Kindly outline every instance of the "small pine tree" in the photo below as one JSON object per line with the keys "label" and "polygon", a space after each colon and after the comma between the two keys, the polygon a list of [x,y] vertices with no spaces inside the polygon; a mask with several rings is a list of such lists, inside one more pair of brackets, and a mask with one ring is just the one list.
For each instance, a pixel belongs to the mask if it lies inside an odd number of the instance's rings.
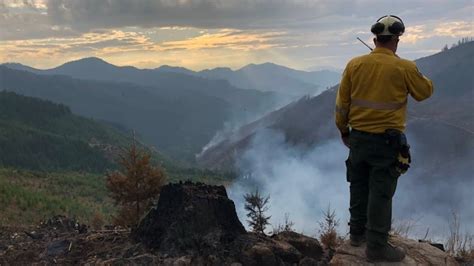
{"label": "small pine tree", "polygon": [[338,236],[337,232],[337,228],[339,224],[339,220],[336,217],[335,211],[331,209],[330,204],[326,210],[327,211],[323,211],[323,221],[320,221],[319,224],[320,229],[319,230],[321,243],[328,249],[335,250],[342,242],[342,238]]}
{"label": "small pine tree", "polygon": [[260,234],[265,234],[266,227],[270,224],[268,220],[272,217],[264,215],[268,210],[268,203],[270,198],[269,194],[266,198],[259,194],[258,188],[254,193],[247,193],[244,197],[245,201],[246,201],[245,205],[245,209],[248,213],[247,214],[248,219],[247,221],[253,232]]}
{"label": "small pine tree", "polygon": [[144,212],[150,207],[154,200],[158,198],[162,187],[166,180],[165,172],[159,167],[152,166],[150,161],[151,157],[149,153],[137,148],[135,141],[123,154],[119,155],[118,163],[121,170],[106,174],[107,188],[111,191],[111,196],[115,201],[116,204],[121,206],[118,216],[114,218],[116,224],[128,226],[136,226]]}

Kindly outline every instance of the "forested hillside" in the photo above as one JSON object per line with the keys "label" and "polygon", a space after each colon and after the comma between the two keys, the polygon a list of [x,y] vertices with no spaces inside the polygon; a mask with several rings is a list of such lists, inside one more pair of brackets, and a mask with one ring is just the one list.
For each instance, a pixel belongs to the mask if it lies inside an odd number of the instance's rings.
{"label": "forested hillside", "polygon": [[[114,208],[105,185],[105,172],[118,169],[116,160],[123,149],[132,143],[132,134],[111,124],[86,118],[73,114],[68,106],[36,98],[19,95],[13,92],[0,91],[0,224],[29,224],[59,214],[66,215],[90,222],[97,218],[107,222],[114,213]],[[190,168],[185,168],[164,156],[159,151],[148,148],[137,136],[136,141],[141,149],[145,149],[152,154],[152,163],[163,167],[170,182],[186,179],[211,183],[224,183],[229,181],[230,173],[219,174],[215,172]]]}
{"label": "forested hillside", "polygon": [[100,172],[113,167],[113,155],[117,152],[118,147],[127,143],[125,132],[121,132],[110,126],[72,114],[70,109],[64,105],[29,97],[18,95],[12,92],[1,91],[0,96],[0,167],[11,167],[38,170],[78,170]]}
{"label": "forested hillside", "polygon": [[23,95],[36,97],[67,105],[71,108],[72,112],[86,117],[113,122],[136,132],[138,137],[147,143],[152,145],[162,152],[172,156],[176,159],[192,161],[195,153],[199,152],[202,148],[232,115],[235,109],[227,102],[221,99],[204,95],[196,91],[182,90],[177,90],[173,88],[162,88],[152,92],[153,88],[146,88],[135,84],[110,82],[80,80],[65,76],[54,76],[38,75],[25,71],[14,70],[4,66],[0,66],[0,89],[13,91]]}

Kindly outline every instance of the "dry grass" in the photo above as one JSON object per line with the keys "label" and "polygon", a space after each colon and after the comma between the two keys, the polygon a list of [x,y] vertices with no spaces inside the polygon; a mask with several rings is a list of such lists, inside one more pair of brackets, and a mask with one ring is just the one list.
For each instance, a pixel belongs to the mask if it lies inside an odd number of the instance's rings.
{"label": "dry grass", "polygon": [[452,255],[455,256],[458,261],[463,262],[474,263],[474,236],[469,233],[461,231],[461,225],[459,217],[457,213],[453,210],[451,219],[449,223],[449,236],[446,244],[447,252]]}
{"label": "dry grass", "polygon": [[393,226],[391,232],[391,234],[406,238],[410,236],[411,231],[417,226],[419,220],[416,220],[410,219],[408,220],[402,220],[398,222],[396,222],[392,220],[392,224]]}
{"label": "dry grass", "polygon": [[279,224],[275,227],[273,228],[272,233],[274,235],[278,234],[282,232],[293,232],[294,230],[293,225],[294,227],[294,223],[290,218],[290,217],[289,213],[285,213],[284,218],[284,224]]}

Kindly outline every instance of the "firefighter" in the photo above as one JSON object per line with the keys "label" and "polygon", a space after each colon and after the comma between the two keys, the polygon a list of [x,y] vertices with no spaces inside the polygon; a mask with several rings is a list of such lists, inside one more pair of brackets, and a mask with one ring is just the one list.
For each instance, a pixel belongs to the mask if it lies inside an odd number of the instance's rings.
{"label": "firefighter", "polygon": [[396,15],[381,16],[372,27],[371,31],[375,36],[373,40],[376,47],[371,53],[351,59],[345,69],[338,89],[336,103],[336,124],[341,134],[342,141],[350,150],[346,163],[347,173],[347,180],[350,184],[350,241],[352,246],[359,246],[367,241],[366,252],[367,260],[371,262],[382,261],[398,262],[404,259],[405,251],[388,243],[388,233],[391,228],[392,212],[392,198],[395,193],[398,177],[408,169],[410,161],[409,148],[404,133],[405,128],[408,94],[416,100],[421,101],[431,96],[433,92],[432,82],[419,72],[414,62],[400,58],[396,53],[399,40],[405,30],[404,22]]}

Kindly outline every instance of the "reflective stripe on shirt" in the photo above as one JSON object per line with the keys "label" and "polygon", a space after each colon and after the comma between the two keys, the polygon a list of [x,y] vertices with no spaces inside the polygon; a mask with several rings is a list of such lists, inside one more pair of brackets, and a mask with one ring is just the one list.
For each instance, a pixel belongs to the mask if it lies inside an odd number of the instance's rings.
{"label": "reflective stripe on shirt", "polygon": [[397,110],[405,106],[407,102],[399,103],[381,102],[377,102],[361,99],[352,99],[351,101],[351,105],[360,107],[373,109],[378,110]]}
{"label": "reflective stripe on shirt", "polygon": [[336,105],[336,109],[335,111],[340,114],[344,116],[348,114],[349,110],[345,108],[340,107]]}

